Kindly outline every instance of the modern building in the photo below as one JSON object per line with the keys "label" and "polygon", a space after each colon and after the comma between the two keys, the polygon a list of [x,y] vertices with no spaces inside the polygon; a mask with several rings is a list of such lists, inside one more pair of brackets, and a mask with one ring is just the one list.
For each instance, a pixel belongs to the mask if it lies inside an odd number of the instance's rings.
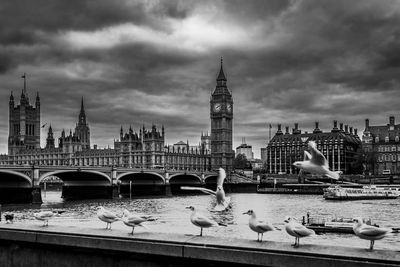
{"label": "modern building", "polygon": [[368,118],[365,121],[365,129],[363,133],[362,140],[363,149],[365,153],[365,172],[377,175],[380,174],[400,174],[400,144],[399,140],[400,134],[400,124],[395,124],[395,116],[389,116],[389,123],[385,125],[371,126]]}
{"label": "modern building", "polygon": [[221,167],[227,171],[228,175],[232,170],[234,156],[233,145],[232,147],[233,139],[233,100],[232,95],[227,86],[227,79],[223,70],[223,62],[221,57],[221,64],[218,76],[216,80],[217,84],[215,90],[212,92],[210,100],[211,135],[211,165],[212,169],[217,169]]}
{"label": "modern building", "polygon": [[252,150],[252,146],[247,144],[246,145],[245,138],[242,139],[242,144],[236,148],[236,157],[240,154],[242,154],[246,156],[247,160],[252,161],[254,158],[254,154]]}
{"label": "modern building", "polygon": [[361,141],[357,134],[357,130],[347,125],[343,128],[343,123],[340,123],[340,128],[337,127],[336,119],[333,123],[333,129],[329,132],[322,132],[319,128],[319,123],[315,122],[315,128],[311,133],[301,131],[298,127],[298,123],[295,123],[295,127],[290,134],[289,127],[286,127],[286,131],[282,133],[281,124],[278,124],[278,129],[275,135],[268,144],[265,151],[267,170],[269,173],[280,174],[294,174],[298,173],[298,169],[293,166],[294,161],[304,161],[304,151],[308,149],[308,141],[312,140],[316,142],[318,150],[322,152],[326,158],[332,171],[341,171],[346,174],[355,172],[355,164],[361,152]]}

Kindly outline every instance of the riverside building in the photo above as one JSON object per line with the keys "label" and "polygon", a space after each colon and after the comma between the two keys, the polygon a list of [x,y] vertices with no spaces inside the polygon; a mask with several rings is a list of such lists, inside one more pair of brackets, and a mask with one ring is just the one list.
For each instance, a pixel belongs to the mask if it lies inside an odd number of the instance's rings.
{"label": "riverside building", "polygon": [[282,131],[281,124],[278,124],[278,129],[275,135],[269,142],[266,148],[262,150],[263,158],[266,164],[268,173],[279,174],[296,174],[300,171],[292,165],[296,161],[300,161],[304,160],[304,151],[308,149],[308,141],[312,140],[316,142],[318,150],[322,152],[328,161],[331,171],[341,171],[345,174],[352,173],[353,169],[352,164],[354,164],[361,151],[361,141],[357,134],[357,130],[347,125],[343,126],[341,122],[338,129],[336,119],[333,123],[333,129],[329,132],[324,132],[319,129],[319,123],[315,122],[315,128],[311,133],[301,131],[298,126],[296,122],[291,133],[287,125],[285,132]]}

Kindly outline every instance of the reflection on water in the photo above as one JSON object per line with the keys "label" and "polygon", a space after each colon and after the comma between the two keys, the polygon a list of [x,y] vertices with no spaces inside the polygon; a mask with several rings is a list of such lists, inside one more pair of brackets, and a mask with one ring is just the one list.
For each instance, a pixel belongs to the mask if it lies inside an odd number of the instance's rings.
{"label": "reflection on water", "polygon": [[[70,201],[62,201],[61,196],[61,191],[47,191],[46,196],[42,193],[44,203],[40,206],[27,205],[3,206],[3,210],[12,211],[15,215],[15,220],[40,226],[42,222],[35,221],[32,214],[40,209],[62,209],[67,211],[51,220],[50,224],[70,226],[79,226],[83,228],[105,228],[105,224],[96,217],[96,208],[101,205],[122,215],[122,210],[126,208],[130,211],[154,216],[157,220],[146,223],[149,229],[139,228],[134,231],[142,231],[161,232],[198,235],[199,229],[190,223],[190,210],[184,208],[191,205],[195,207],[201,212],[219,222],[225,223],[228,227],[217,227],[204,230],[203,234],[235,238],[243,238],[256,240],[257,234],[251,231],[248,226],[249,216],[241,214],[250,209],[254,210],[259,218],[268,220],[283,230],[265,234],[263,240],[269,240],[289,242],[294,243],[294,239],[285,233],[282,221],[287,214],[300,220],[308,212],[312,215],[325,215],[341,217],[356,217],[371,218],[373,222],[388,228],[400,226],[400,200],[346,201],[342,202],[328,201],[317,195],[239,194],[230,194],[233,208],[225,212],[212,212],[215,201],[210,195],[199,195],[164,197],[155,197],[127,199]],[[324,234],[306,238],[300,242],[305,243],[345,246],[368,247],[370,241],[362,240],[351,234]],[[392,234],[384,239],[376,242],[375,248],[399,250],[400,245],[400,234]],[[121,222],[115,222],[111,228],[132,231]]]}

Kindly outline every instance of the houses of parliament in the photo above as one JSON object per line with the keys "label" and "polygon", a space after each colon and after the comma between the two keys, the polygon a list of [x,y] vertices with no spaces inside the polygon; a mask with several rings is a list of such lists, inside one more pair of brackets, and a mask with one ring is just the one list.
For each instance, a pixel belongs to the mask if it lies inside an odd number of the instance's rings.
{"label": "houses of parliament", "polygon": [[201,134],[199,144],[193,145],[181,141],[173,145],[165,145],[166,132],[163,125],[160,130],[155,124],[149,130],[143,125],[138,131],[134,131],[131,127],[125,131],[121,125],[119,133],[119,139],[114,140],[114,148],[99,149],[96,145],[91,146],[90,137],[90,130],[85,111],[83,96],[75,129],[67,133],[63,129],[56,145],[56,140],[50,123],[48,130],[45,148],[40,148],[40,131],[42,127],[40,117],[40,98],[38,92],[33,106],[28,95],[24,74],[24,86],[20,98],[20,102],[17,106],[12,92],[9,101],[9,122],[8,155],[0,155],[0,165],[34,165],[75,166],[109,166],[133,168],[162,168],[180,170],[210,171],[222,167],[228,171],[232,170],[234,154],[232,147],[233,101],[232,95],[227,86],[227,80],[223,68],[222,58],[220,70],[216,80],[217,84],[210,97],[211,134]]}

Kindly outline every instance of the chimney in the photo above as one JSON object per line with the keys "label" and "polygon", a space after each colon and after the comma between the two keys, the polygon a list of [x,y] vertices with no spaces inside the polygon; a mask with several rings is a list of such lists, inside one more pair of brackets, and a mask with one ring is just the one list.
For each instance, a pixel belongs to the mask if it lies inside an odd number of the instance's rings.
{"label": "chimney", "polygon": [[357,128],[355,128],[354,131],[354,135],[357,136]]}
{"label": "chimney", "polygon": [[322,132],[319,128],[319,122],[316,121],[315,124],[315,128],[313,132],[314,133],[321,133]]}
{"label": "chimney", "polygon": [[343,123],[340,123],[340,131],[343,132]]}
{"label": "chimney", "polygon": [[394,126],[395,122],[395,117],[394,116],[390,116],[389,118],[389,122],[391,126]]}
{"label": "chimney", "polygon": [[368,131],[369,129],[369,119],[367,119],[369,118],[365,119],[365,131]]}
{"label": "chimney", "polygon": [[345,133],[348,133],[348,125],[345,125]]}
{"label": "chimney", "polygon": [[285,129],[285,134],[289,134],[289,126],[286,126]]}
{"label": "chimney", "polygon": [[350,134],[353,134],[353,127],[349,127],[349,130]]}
{"label": "chimney", "polygon": [[331,132],[338,132],[339,130],[337,127],[337,120],[334,120],[333,123],[333,128]]}
{"label": "chimney", "polygon": [[276,134],[277,135],[281,135],[282,133],[281,128],[281,124],[278,124],[278,130]]}
{"label": "chimney", "polygon": [[295,125],[295,130],[298,130],[298,123],[293,124]]}

